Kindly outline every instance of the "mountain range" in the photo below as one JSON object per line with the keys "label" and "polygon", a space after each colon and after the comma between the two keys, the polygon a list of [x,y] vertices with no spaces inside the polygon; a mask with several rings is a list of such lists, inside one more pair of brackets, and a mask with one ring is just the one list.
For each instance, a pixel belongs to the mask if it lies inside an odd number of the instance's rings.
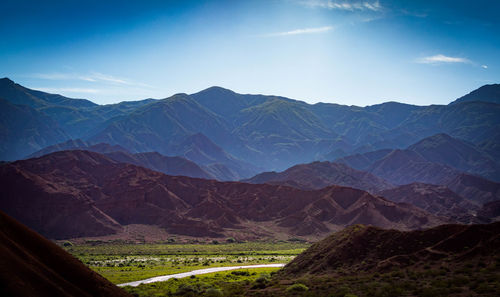
{"label": "mountain range", "polygon": [[[254,95],[243,95],[218,87],[213,87],[194,94],[177,94],[166,99],[156,100],[151,99],[107,105],[97,105],[87,100],[68,98],[27,89],[6,78],[0,80],[0,97],[13,106],[28,106],[37,117],[49,117],[50,128],[2,124],[2,142],[4,146],[0,152],[0,158],[4,160],[20,159],[47,146],[73,139],[82,139],[93,144],[104,142],[113,145],[119,145],[133,153],[156,151],[168,157],[185,153],[181,148],[186,147],[185,141],[194,135],[201,133],[214,144],[222,149],[230,160],[242,161],[236,167],[249,169],[238,173],[241,178],[249,177],[263,170],[282,170],[294,165],[322,159],[334,160],[339,157],[381,149],[402,149],[426,137],[441,133],[445,133],[473,145],[494,157],[498,155],[500,116],[500,106],[496,103],[498,85],[478,89],[474,95],[474,101],[464,100],[448,105],[417,106],[391,102],[366,107],[348,106],[326,103],[308,104],[304,102],[276,96]],[[21,150],[8,135],[25,135],[33,138],[30,144]],[[497,168],[485,169],[489,175],[498,177]],[[198,147],[202,156],[205,152],[206,147]],[[19,121],[28,116],[20,114]]]}
{"label": "mountain range", "polygon": [[3,194],[0,201],[0,208],[7,213],[43,235],[54,239],[110,235],[122,232],[125,225],[138,224],[162,227],[171,234],[214,237],[229,236],[242,239],[255,238],[275,238],[301,236],[308,238],[317,238],[348,225],[360,223],[369,224],[386,228],[411,229],[433,226],[448,221],[406,204],[399,204],[357,189],[338,186],[332,186],[317,190],[306,191],[287,186],[216,181],[178,176],[174,177],[130,164],[120,163],[95,152],[74,150],[53,153],[37,158],[5,164],[0,167],[0,177]]}
{"label": "mountain range", "polygon": [[211,237],[229,236],[247,239],[302,237],[316,239],[332,231],[359,223],[404,230],[423,228],[445,223],[485,223],[498,219],[497,203],[500,199],[500,165],[498,161],[500,144],[500,85],[484,86],[447,105],[416,106],[394,102],[362,107],[323,103],[312,104],[277,96],[240,94],[220,87],[212,87],[194,94],[177,94],[165,99],[149,99],[106,105],[97,105],[88,100],[70,98],[29,89],[6,78],[0,80],[0,159],[6,160],[0,166],[2,194],[0,208],[33,229],[50,238],[68,238],[106,236],[127,236],[127,225],[141,225],[170,234]]}

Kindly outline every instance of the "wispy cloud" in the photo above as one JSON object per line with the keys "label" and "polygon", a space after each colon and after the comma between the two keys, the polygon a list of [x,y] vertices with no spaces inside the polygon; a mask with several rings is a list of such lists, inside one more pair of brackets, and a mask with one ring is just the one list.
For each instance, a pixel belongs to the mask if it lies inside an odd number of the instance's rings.
{"label": "wispy cloud", "polygon": [[132,81],[127,79],[115,77],[115,76],[105,74],[98,72],[92,72],[88,74],[68,73],[37,73],[32,75],[32,77],[49,80],[71,80],[76,81],[97,82],[114,84],[135,86],[150,87],[149,85],[137,82]]}
{"label": "wispy cloud", "polygon": [[313,7],[317,7],[335,10],[356,11],[381,11],[383,8],[378,0],[374,1],[358,1],[352,0],[354,1],[324,0],[309,0],[305,1],[301,1],[302,4],[308,6]]}
{"label": "wispy cloud", "polygon": [[484,69],[487,69],[489,67],[486,65],[482,65],[480,66]]}
{"label": "wispy cloud", "polygon": [[87,93],[92,94],[99,93],[102,91],[98,89],[82,88],[46,88],[43,87],[39,88],[33,88],[44,92],[53,93]]}
{"label": "wispy cloud", "polygon": [[282,32],[272,33],[264,35],[265,36],[289,36],[294,35],[309,34],[322,33],[327,32],[333,30],[333,26],[324,26],[326,27],[310,28],[305,28]]}
{"label": "wispy cloud", "polygon": [[415,61],[418,63],[425,64],[446,64],[457,63],[472,64],[474,63],[470,60],[466,58],[460,57],[454,57],[448,56],[441,54],[437,54],[439,55],[430,56],[419,58]]}

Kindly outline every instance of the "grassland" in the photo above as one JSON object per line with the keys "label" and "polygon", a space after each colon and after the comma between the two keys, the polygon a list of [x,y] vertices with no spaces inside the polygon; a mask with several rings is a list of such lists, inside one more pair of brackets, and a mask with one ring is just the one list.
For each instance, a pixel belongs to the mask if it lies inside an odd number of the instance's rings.
{"label": "grassland", "polygon": [[162,275],[172,274],[212,267],[258,264],[281,263],[287,263],[310,245],[306,243],[296,242],[256,242],[234,243],[188,244],[136,244],[102,243],[93,242],[82,245],[70,245],[63,247],[69,252],[78,258],[88,266],[116,284],[139,280]]}
{"label": "grassland", "polygon": [[270,269],[257,269],[217,273],[182,279],[172,279],[165,282],[143,285],[134,288],[125,286],[126,290],[135,296],[143,297],[150,296],[229,296],[233,297],[240,296],[270,297],[297,296],[315,297],[319,296],[332,297],[388,297],[411,296],[427,297],[446,296],[497,296],[500,289],[500,276],[498,270],[500,266],[500,256],[496,261],[488,264],[468,262],[452,269],[445,264],[436,263],[422,267],[414,267],[410,269],[396,269],[383,273],[371,273],[361,272],[357,275],[345,275],[342,268],[333,274],[327,275],[310,275],[306,277],[291,279],[283,279],[279,277],[273,276],[276,270]]}
{"label": "grassland", "polygon": [[227,272],[223,272],[207,274],[194,277],[178,279],[173,279],[163,282],[140,285],[136,287],[125,287],[124,289],[134,296],[144,297],[149,296],[187,296],[191,297],[198,296],[244,296],[248,287],[263,288],[270,282],[271,276],[278,268],[258,268],[256,269],[250,269]]}

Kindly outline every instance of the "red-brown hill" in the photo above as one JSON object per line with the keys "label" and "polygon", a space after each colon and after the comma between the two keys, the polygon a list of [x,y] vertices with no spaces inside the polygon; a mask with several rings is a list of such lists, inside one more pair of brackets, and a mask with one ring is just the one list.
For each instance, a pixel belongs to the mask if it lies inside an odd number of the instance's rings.
{"label": "red-brown hill", "polygon": [[494,260],[500,249],[500,222],[486,225],[444,225],[425,230],[407,232],[394,230],[384,230],[379,228],[356,225],[335,233],[316,243],[285,266],[280,275],[284,276],[317,275],[333,273],[337,269],[342,268],[344,273],[351,274],[365,272],[383,272],[396,267],[407,267],[446,259],[447,264],[456,264],[478,258]]}
{"label": "red-brown hill", "polygon": [[0,211],[0,268],[0,295],[13,297],[36,296],[48,296],[52,297],[63,296],[80,296],[84,297],[97,296],[131,296],[87,267],[78,260],[53,243]]}
{"label": "red-brown hill", "polygon": [[222,182],[178,176],[174,177],[130,164],[119,163],[100,154],[87,151],[61,151],[38,158],[9,163],[0,167],[0,177],[3,194],[0,201],[0,208],[17,219],[50,238],[73,238],[119,233],[123,225],[138,224],[161,226],[170,233],[193,236],[227,236],[228,232],[237,232],[238,236],[255,238],[283,236],[304,236],[317,238],[345,226],[361,223],[387,228],[396,228],[405,230],[425,227],[444,223],[441,219],[407,204],[398,204],[357,189],[333,186],[319,190],[307,191],[285,186],[248,184],[235,182]]}

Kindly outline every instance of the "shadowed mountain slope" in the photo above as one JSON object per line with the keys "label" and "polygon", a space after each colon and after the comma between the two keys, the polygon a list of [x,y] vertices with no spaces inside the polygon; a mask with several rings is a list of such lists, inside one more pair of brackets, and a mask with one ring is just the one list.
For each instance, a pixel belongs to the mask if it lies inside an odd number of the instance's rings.
{"label": "shadowed mountain slope", "polygon": [[307,275],[316,275],[334,273],[336,269],[343,267],[344,273],[351,274],[366,272],[383,272],[393,268],[417,266],[422,263],[446,259],[448,264],[459,265],[466,261],[482,258],[491,260],[497,255],[500,244],[500,222],[487,225],[444,225],[425,230],[405,232],[394,230],[385,230],[374,227],[356,225],[335,233],[316,243],[293,260],[279,273],[284,277]]}
{"label": "shadowed mountain slope", "polygon": [[282,172],[264,172],[242,182],[279,184],[292,186],[307,190],[314,189],[319,189],[333,185],[345,186],[360,189],[371,192],[375,192],[393,187],[390,183],[370,173],[356,170],[344,164],[325,161],[326,162],[315,162],[307,164],[302,164],[294,166]]}
{"label": "shadowed mountain slope", "polygon": [[19,159],[34,151],[38,150],[51,144],[65,140],[68,136],[55,121],[45,114],[25,105],[19,105],[13,104],[0,98],[0,160],[6,161]]}
{"label": "shadowed mountain slope", "polygon": [[416,152],[428,161],[435,163],[440,163],[471,174],[479,175],[491,180],[500,180],[500,166],[498,162],[491,157],[480,151],[473,145],[452,137],[446,134],[437,134],[426,138],[408,147],[408,150]]}
{"label": "shadowed mountain slope", "polygon": [[414,183],[378,192],[377,194],[395,202],[402,202],[411,204],[437,216],[448,217],[458,222],[465,223],[488,223],[489,221],[485,218],[478,218],[476,215],[480,207],[477,202],[473,202],[462,197],[444,186],[433,185],[418,183]]}
{"label": "shadowed mountain slope", "polygon": [[500,199],[496,201],[490,202],[483,205],[483,207],[479,210],[478,215],[489,218],[493,220],[498,221],[500,220]]}
{"label": "shadowed mountain slope", "polygon": [[457,99],[450,104],[454,104],[464,102],[480,101],[493,103],[500,104],[500,84],[491,84],[489,85],[485,85],[473,91],[468,94]]}
{"label": "shadowed mountain slope", "polygon": [[126,292],[112,284],[55,244],[39,235],[0,211],[0,268],[0,295],[16,297],[33,296],[80,296],[84,297],[99,296],[130,296]]}
{"label": "shadowed mountain slope", "polygon": [[171,233],[194,236],[222,236],[231,230],[238,230],[237,235],[245,238],[259,238],[279,236],[302,236],[316,238],[344,226],[359,223],[369,224],[389,228],[410,229],[439,224],[442,220],[407,204],[398,204],[356,189],[335,186],[313,191],[305,191],[289,187],[273,185],[260,185],[232,182],[222,182],[184,177],[174,177],[129,164],[119,163],[105,156],[87,151],[61,151],[38,158],[6,164],[0,167],[3,194],[0,201],[0,208],[9,214],[51,238],[83,237],[119,233],[123,225],[140,224],[160,226]]}

